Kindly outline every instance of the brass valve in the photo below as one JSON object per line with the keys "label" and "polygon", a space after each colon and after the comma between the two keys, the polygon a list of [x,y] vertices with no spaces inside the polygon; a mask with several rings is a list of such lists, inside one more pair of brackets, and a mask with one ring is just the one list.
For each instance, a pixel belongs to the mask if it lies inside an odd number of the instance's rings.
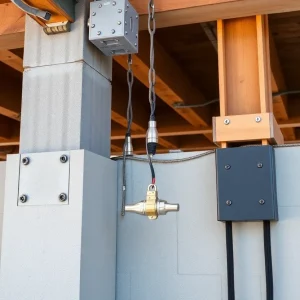
{"label": "brass valve", "polygon": [[179,209],[179,204],[170,204],[163,200],[159,200],[158,195],[158,193],[156,185],[152,184],[148,186],[146,200],[137,203],[132,205],[126,205],[125,207],[125,211],[142,215],[147,215],[150,220],[154,220],[158,218],[159,215],[165,215],[169,212],[178,212],[180,208]]}

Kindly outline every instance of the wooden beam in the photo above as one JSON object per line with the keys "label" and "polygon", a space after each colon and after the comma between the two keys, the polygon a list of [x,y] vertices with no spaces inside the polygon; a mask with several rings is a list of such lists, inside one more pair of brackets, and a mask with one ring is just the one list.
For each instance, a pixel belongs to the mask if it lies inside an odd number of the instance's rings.
{"label": "wooden beam", "polygon": [[6,139],[0,138],[0,147],[15,146],[19,146],[20,141],[19,138],[20,137],[14,137],[12,138]]}
{"label": "wooden beam", "polygon": [[23,72],[23,59],[16,55],[12,52],[8,50],[0,50],[0,61],[14,69],[20,72]]}
{"label": "wooden beam", "polygon": [[[174,104],[178,103],[191,104],[198,104],[205,101],[204,97],[191,83],[175,60],[171,58],[161,45],[156,40],[155,44],[156,74],[156,93],[158,97],[173,109],[178,114],[188,122],[194,126],[208,126],[211,122],[210,108],[206,107],[199,109],[193,109],[189,108],[185,109],[178,109],[174,108]],[[140,81],[147,87],[149,86],[148,78],[149,60],[149,38],[147,34],[141,32],[140,37],[140,46],[139,53],[133,57],[133,70],[136,77]],[[127,68],[127,60],[125,56],[116,56],[115,59],[119,64],[125,68]],[[212,141],[212,137],[208,135],[208,138]]]}
{"label": "wooden beam", "polygon": [[[273,38],[272,34],[270,34],[270,55],[272,74],[272,91],[277,92],[286,90],[286,86],[279,59],[276,47]],[[280,122],[284,120],[288,120],[289,116],[288,117],[287,100],[287,96],[278,96],[273,99],[273,108],[274,114],[278,122]],[[296,138],[295,132],[293,128],[283,128],[282,130],[285,140],[295,140]]]}
{"label": "wooden beam", "polygon": [[17,80],[16,78],[12,79],[7,78],[2,80],[1,85],[2,83],[2,86],[0,90],[0,114],[9,118],[13,119],[17,121],[20,121],[21,115],[21,109],[22,87],[22,79]]}
{"label": "wooden beam", "polygon": [[[270,134],[268,142],[283,143],[283,138],[277,123],[272,114],[273,108],[271,82],[271,76],[268,20],[267,16],[256,16],[227,20],[218,20],[218,27],[219,79],[220,93],[220,111],[221,117],[214,118],[214,140],[222,145],[222,147],[227,147],[226,142],[239,141],[247,142],[247,137],[242,134],[237,137],[235,135],[235,124],[230,125],[230,116],[235,116],[231,118],[240,118],[243,123],[242,127],[246,133],[246,127],[250,133],[252,130],[251,140],[261,140],[263,136],[269,136],[262,133],[258,130],[256,132],[252,131],[253,125],[261,123],[269,116],[274,121],[266,123]],[[266,116],[256,121],[254,116],[260,114]],[[227,130],[221,130],[225,126]],[[262,143],[267,142],[263,138]],[[227,133],[222,136],[222,132]]]}
{"label": "wooden beam", "polygon": [[17,8],[13,3],[9,3],[7,4],[0,4],[0,50],[23,48],[24,46],[25,19],[25,13]]}
{"label": "wooden beam", "polygon": [[[157,27],[167,27],[206,22],[221,19],[231,19],[262,14],[269,14],[300,10],[300,2],[296,0],[226,0],[156,0],[155,5],[157,13]],[[135,7],[140,15],[146,15],[148,7],[148,0],[131,0],[131,2]],[[140,21],[141,30],[147,29],[147,16],[141,16]]]}

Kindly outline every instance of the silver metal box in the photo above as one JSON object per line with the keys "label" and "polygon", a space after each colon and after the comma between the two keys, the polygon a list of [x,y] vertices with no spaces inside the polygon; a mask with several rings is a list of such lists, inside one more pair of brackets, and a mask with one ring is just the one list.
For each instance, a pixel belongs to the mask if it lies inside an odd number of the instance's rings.
{"label": "silver metal box", "polygon": [[139,16],[128,0],[118,0],[114,1],[110,0],[99,0],[91,3],[90,6],[89,38],[91,42],[107,56],[138,53],[138,49]]}

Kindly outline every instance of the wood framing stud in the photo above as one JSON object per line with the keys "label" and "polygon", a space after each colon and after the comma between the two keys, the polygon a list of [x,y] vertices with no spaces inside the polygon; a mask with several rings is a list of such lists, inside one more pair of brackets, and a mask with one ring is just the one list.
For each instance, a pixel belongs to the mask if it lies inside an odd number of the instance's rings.
{"label": "wood framing stud", "polygon": [[14,69],[20,72],[23,72],[23,59],[16,55],[12,52],[8,50],[0,50],[0,61]]}

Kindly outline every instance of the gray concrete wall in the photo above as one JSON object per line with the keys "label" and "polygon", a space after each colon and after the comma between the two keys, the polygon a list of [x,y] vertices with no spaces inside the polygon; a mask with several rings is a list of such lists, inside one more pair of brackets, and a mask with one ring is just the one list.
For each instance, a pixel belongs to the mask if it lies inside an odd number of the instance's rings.
{"label": "gray concrete wall", "polygon": [[2,230],[3,220],[4,202],[5,182],[5,167],[6,163],[4,162],[0,162],[0,267],[1,265],[1,255],[2,237]]}
{"label": "gray concrete wall", "polygon": [[[214,300],[227,299],[225,225],[217,221],[215,158],[211,155],[190,162],[173,164],[155,165],[160,198],[176,203],[180,203],[181,209],[178,214],[170,214],[155,221],[150,221],[144,217],[128,214],[123,218],[119,216],[118,223],[117,277],[117,300]],[[280,222],[272,224],[272,244],[275,296],[276,300],[295,300],[299,298],[300,288],[298,281],[300,274],[300,183],[300,148],[276,148],[277,181]],[[236,300],[265,300],[265,273],[262,222],[234,224],[234,240]],[[146,163],[128,162],[128,204],[145,199],[146,188],[150,181],[149,167]],[[188,156],[192,153],[159,156],[169,159]],[[118,190],[121,191],[121,161],[119,167],[119,181]],[[121,201],[119,192],[119,212]]]}

